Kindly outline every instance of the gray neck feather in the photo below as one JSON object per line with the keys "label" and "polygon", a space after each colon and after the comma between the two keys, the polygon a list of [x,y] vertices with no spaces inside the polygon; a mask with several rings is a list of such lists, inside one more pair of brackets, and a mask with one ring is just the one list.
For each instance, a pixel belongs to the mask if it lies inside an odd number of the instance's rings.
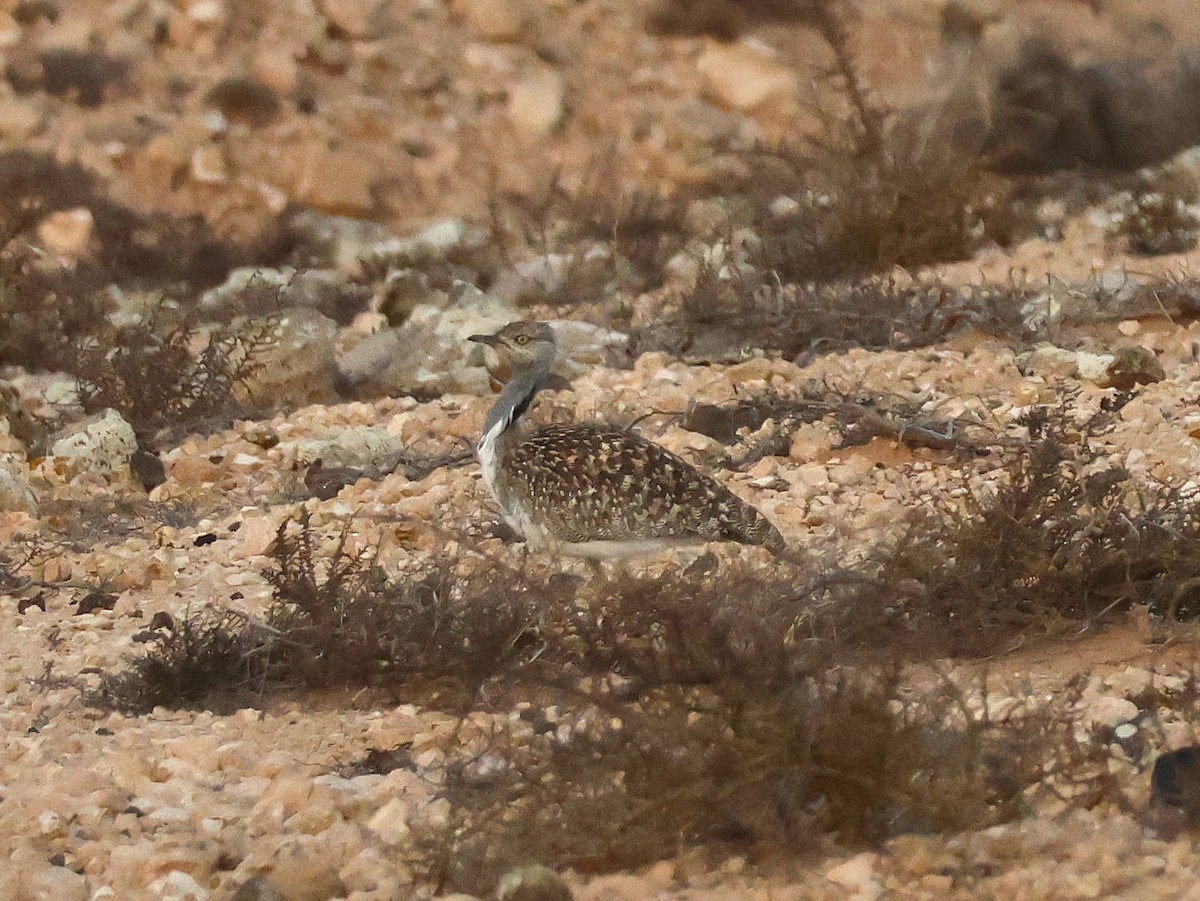
{"label": "gray neck feather", "polygon": [[483,430],[484,436],[502,434],[515,426],[519,419],[529,408],[548,374],[548,367],[538,367],[515,373],[505,385],[499,397],[489,412]]}

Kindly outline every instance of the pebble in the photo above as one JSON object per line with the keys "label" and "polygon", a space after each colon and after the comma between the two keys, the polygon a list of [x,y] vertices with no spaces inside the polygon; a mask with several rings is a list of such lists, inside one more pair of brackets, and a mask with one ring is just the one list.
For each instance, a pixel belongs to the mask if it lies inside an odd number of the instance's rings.
{"label": "pebble", "polygon": [[374,831],[383,843],[390,846],[400,845],[407,837],[411,831],[408,824],[409,810],[408,805],[398,798],[393,798],[376,812],[367,822],[367,827]]}
{"label": "pebble", "polygon": [[554,70],[548,67],[539,67],[527,73],[509,89],[508,116],[515,128],[522,133],[538,137],[546,137],[559,126],[565,113],[565,87],[562,77]]}
{"label": "pebble", "polygon": [[479,35],[493,41],[515,41],[524,35],[532,20],[535,10],[529,0],[456,0],[454,8]]}
{"label": "pebble", "polygon": [[54,441],[51,447],[52,456],[68,459],[79,470],[105,476],[128,471],[132,456],[137,449],[136,435],[132,427],[115,410],[111,409],[73,424],[66,433]]}
{"label": "pebble", "polygon": [[770,102],[795,99],[799,85],[796,73],[762,48],[745,42],[730,44],[710,44],[703,51],[696,64],[710,95],[722,105],[742,111],[751,111]]}
{"label": "pebble", "polygon": [[88,880],[83,876],[63,866],[48,866],[43,863],[33,863],[30,870],[25,874],[25,890],[22,896],[39,901],[87,901],[92,896]]}
{"label": "pebble", "polygon": [[529,865],[511,871],[503,875],[497,885],[495,892],[497,901],[572,901],[573,893],[560,876],[552,870],[542,865]]}
{"label": "pebble", "polygon": [[825,877],[846,889],[851,893],[848,897],[857,901],[877,901],[885,891],[882,885],[875,877],[876,867],[880,856],[873,852],[862,852],[825,871]]}
{"label": "pebble", "polygon": [[369,36],[375,17],[381,5],[381,0],[322,0],[320,10],[330,23],[357,40]]}
{"label": "pebble", "polygon": [[188,874],[174,869],[150,884],[149,888],[156,898],[165,901],[207,901],[211,893],[197,882],[195,878]]}
{"label": "pebble", "polygon": [[73,261],[78,260],[85,254],[94,229],[94,220],[92,212],[85,207],[52,212],[42,219],[37,228],[37,237],[43,248],[52,254]]}
{"label": "pebble", "polygon": [[1137,705],[1127,699],[1109,696],[1089,696],[1085,693],[1081,699],[1088,721],[1114,728],[1137,717],[1139,713]]}
{"label": "pebble", "polygon": [[321,212],[349,216],[364,216],[373,213],[377,204],[373,189],[381,176],[376,164],[361,154],[344,150],[316,149],[306,153],[297,178],[291,189],[292,196]]}
{"label": "pebble", "polygon": [[35,101],[30,99],[13,97],[0,97],[0,135],[10,140],[17,141],[26,139],[41,127],[44,119],[44,114]]}

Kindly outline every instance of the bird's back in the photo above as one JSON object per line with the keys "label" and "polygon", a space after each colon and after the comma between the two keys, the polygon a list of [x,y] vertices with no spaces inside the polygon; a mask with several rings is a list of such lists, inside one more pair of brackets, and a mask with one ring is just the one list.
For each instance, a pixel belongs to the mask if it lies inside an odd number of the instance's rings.
{"label": "bird's back", "polygon": [[495,488],[501,505],[507,512],[553,541],[566,543],[713,540],[759,545],[777,554],[786,548],[781,534],[753,507],[664,447],[618,428],[593,425],[567,425],[547,428],[507,446],[499,462]]}

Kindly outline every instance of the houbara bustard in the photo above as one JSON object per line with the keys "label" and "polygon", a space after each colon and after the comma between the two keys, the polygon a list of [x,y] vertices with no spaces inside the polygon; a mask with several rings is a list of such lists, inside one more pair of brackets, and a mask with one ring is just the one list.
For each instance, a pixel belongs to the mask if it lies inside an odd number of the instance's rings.
{"label": "houbara bustard", "polygon": [[628,557],[682,545],[721,540],[761,546],[778,555],[787,549],[782,535],[758,510],[672,452],[631,432],[599,424],[556,425],[525,435],[520,422],[550,374],[558,352],[553,328],[545,322],[515,321],[491,335],[471,335],[469,340],[492,347],[508,379],[487,417],[477,450],[484,480],[506,522],[523,535],[530,549],[544,549],[595,559]]}

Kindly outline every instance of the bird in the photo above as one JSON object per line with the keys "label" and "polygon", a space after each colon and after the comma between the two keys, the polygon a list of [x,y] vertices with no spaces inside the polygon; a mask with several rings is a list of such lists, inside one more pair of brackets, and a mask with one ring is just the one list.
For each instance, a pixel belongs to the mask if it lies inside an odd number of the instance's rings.
{"label": "bird", "polygon": [[668,548],[719,541],[761,546],[777,556],[787,551],[783,536],[763,515],[716,480],[665,448],[635,433],[611,425],[584,423],[557,425],[526,434],[521,421],[548,380],[558,352],[553,326],[543,321],[517,320],[490,334],[470,335],[468,340],[492,348],[508,378],[485,420],[477,451],[483,480],[506,523],[525,538],[527,547],[597,560],[639,556]]}

